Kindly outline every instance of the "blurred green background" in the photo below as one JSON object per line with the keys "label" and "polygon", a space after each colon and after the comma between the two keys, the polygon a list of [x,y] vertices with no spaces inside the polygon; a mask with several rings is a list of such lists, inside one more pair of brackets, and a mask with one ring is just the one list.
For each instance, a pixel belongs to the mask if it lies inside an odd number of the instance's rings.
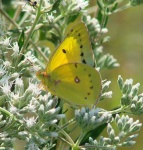
{"label": "blurred green background", "polygon": [[[108,34],[111,38],[109,42],[104,45],[104,52],[112,54],[118,61],[120,63],[120,67],[110,70],[104,70],[102,73],[102,78],[104,79],[111,80],[110,90],[114,91],[113,92],[113,96],[112,99],[108,99],[100,104],[100,106],[108,110],[112,109],[118,106],[120,102],[121,94],[121,93],[117,84],[117,79],[119,74],[120,75],[122,76],[124,80],[127,79],[131,78],[135,81],[134,82],[135,85],[138,81],[141,85],[140,86],[140,93],[142,93],[143,91],[143,5],[133,7],[123,11],[119,13],[114,14],[109,17],[109,21],[107,27],[109,30]],[[139,133],[139,135],[134,146],[129,148],[118,148],[121,150],[129,150],[127,149],[134,150],[142,150],[143,148],[143,129],[141,129]],[[129,117],[133,117],[135,120],[139,119],[143,124],[143,116],[133,116],[133,115]]]}

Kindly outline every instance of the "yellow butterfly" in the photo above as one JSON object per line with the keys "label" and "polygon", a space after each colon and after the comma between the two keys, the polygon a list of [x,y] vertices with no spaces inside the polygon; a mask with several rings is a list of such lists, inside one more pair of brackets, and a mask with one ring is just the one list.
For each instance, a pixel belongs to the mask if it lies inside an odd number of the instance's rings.
{"label": "yellow butterfly", "polygon": [[39,71],[36,75],[42,82],[42,83],[46,89],[54,95],[56,95],[61,98],[71,103],[82,106],[90,106],[95,104],[101,92],[101,78],[99,72],[95,69],[93,68],[94,64],[94,58],[90,43],[87,29],[84,23],[80,22],[74,26],[67,35],[63,41],[53,54],[51,56],[44,72]]}

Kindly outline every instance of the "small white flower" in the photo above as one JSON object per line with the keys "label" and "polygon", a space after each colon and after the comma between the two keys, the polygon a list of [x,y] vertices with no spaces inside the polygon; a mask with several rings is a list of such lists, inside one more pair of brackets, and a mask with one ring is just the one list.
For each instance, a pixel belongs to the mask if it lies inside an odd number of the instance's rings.
{"label": "small white flower", "polygon": [[38,96],[40,97],[39,98],[40,101],[44,101],[44,102],[48,100],[48,97],[51,95],[48,95],[49,93],[43,96],[43,95]]}
{"label": "small white flower", "polygon": [[[81,114],[84,114],[86,110],[84,109],[86,108],[82,107],[81,112]],[[80,111],[80,110],[79,109],[79,111]]]}
{"label": "small white flower", "polygon": [[3,85],[3,86],[0,86],[0,88],[1,88],[5,85],[3,84],[8,82],[7,81],[11,78],[7,75],[4,75],[0,80],[0,85]]}
{"label": "small white flower", "polygon": [[50,49],[51,48],[47,47],[45,49],[48,53],[49,55],[51,53]]}
{"label": "small white flower", "polygon": [[67,3],[65,1],[61,1],[61,3],[60,4],[65,7],[66,7]]}
{"label": "small white flower", "polygon": [[44,1],[44,6],[47,8],[49,8],[51,5],[49,0],[44,0],[43,3]]}
{"label": "small white flower", "polygon": [[27,105],[29,111],[31,112],[35,112],[36,111],[36,107],[31,100],[29,105],[28,103],[28,107]]}
{"label": "small white flower", "polygon": [[24,81],[20,78],[16,78],[15,83],[17,85],[21,87],[24,85],[23,82]]}
{"label": "small white flower", "polygon": [[100,54],[103,50],[103,46],[98,46],[100,47],[96,48],[96,50],[99,54],[100,51]]}
{"label": "small white flower", "polygon": [[106,28],[104,28],[100,31],[103,33],[107,33],[108,31],[108,29]]}
{"label": "small white flower", "polygon": [[79,10],[80,9],[81,10],[86,9],[84,8],[88,6],[88,1],[82,0],[75,0],[73,3],[75,4],[75,8],[73,9]]}
{"label": "small white flower", "polygon": [[52,125],[57,123],[58,120],[57,119],[53,119],[55,120],[48,121],[48,124]]}
{"label": "small white flower", "polygon": [[43,95],[40,95],[39,98],[40,101],[44,101],[45,100]]}
{"label": "small white flower", "polygon": [[51,14],[47,16],[49,21],[49,22],[53,22],[54,18],[53,14]]}
{"label": "small white flower", "polygon": [[30,61],[28,62],[33,63],[37,62],[37,60],[34,55],[33,56],[30,50],[29,53],[28,51],[25,55],[24,54],[25,58],[23,62],[25,62]]}
{"label": "small white flower", "polygon": [[26,123],[27,127],[31,128],[31,127],[35,125],[36,123],[37,118],[31,117],[32,118],[28,118],[24,119]]}
{"label": "small white flower", "polygon": [[3,117],[3,115],[0,115],[0,121]]}
{"label": "small white flower", "polygon": [[10,46],[10,37],[7,38],[3,40],[5,41],[1,41],[0,44],[4,45],[5,46]]}
{"label": "small white flower", "polygon": [[33,65],[33,67],[31,71],[36,72],[42,69],[41,68],[39,65]]}
{"label": "small white flower", "polygon": [[35,89],[35,85],[33,83],[29,82],[29,86],[27,90],[32,91]]}
{"label": "small white flower", "polygon": [[3,86],[0,86],[0,88],[1,88],[3,93],[6,95],[8,95],[11,91],[11,85],[8,84],[8,80]]}
{"label": "small white flower", "polygon": [[17,42],[15,42],[14,41],[13,46],[12,48],[14,52],[11,56],[15,55],[16,57],[18,55],[19,51],[19,47]]}
{"label": "small white flower", "polygon": [[4,132],[0,133],[0,138],[4,138],[8,136],[9,134],[7,132],[3,131]]}
{"label": "small white flower", "polygon": [[88,24],[92,24],[94,27],[99,24],[98,20],[95,18],[90,18],[92,17],[88,15],[87,17],[86,15],[87,22]]}
{"label": "small white flower", "polygon": [[98,25],[99,27],[99,23],[97,19],[96,18],[92,18],[91,23],[94,25],[92,26],[97,26]]}
{"label": "small white flower", "polygon": [[28,143],[28,147],[27,150],[40,150],[38,146],[36,146],[38,145],[33,142],[32,141],[29,145]]}
{"label": "small white flower", "polygon": [[101,32],[101,28],[96,26],[96,30],[99,34]]}
{"label": "small white flower", "polygon": [[19,102],[20,96],[19,98],[19,93],[16,94],[12,92],[11,91],[10,96],[11,98],[14,103],[15,103]]}
{"label": "small white flower", "polygon": [[111,83],[111,81],[108,81],[102,86],[105,87],[109,88],[109,86]]}
{"label": "small white flower", "polygon": [[5,68],[10,68],[11,67],[11,63],[8,61],[4,61],[3,64]]}
{"label": "small white flower", "polygon": [[23,7],[23,10],[21,11],[30,13],[35,11],[33,7],[34,6],[31,6],[27,4]]}
{"label": "small white flower", "polygon": [[32,104],[36,107],[38,104],[39,106],[39,101],[37,101],[37,98],[33,97],[32,97],[30,102],[31,104],[32,106]]}
{"label": "small white flower", "polygon": [[51,131],[50,136],[54,137],[58,137],[58,133],[56,132],[52,132]]}
{"label": "small white flower", "polygon": [[133,84],[132,89],[139,89],[140,85],[140,83],[138,83],[134,85]]}
{"label": "small white flower", "polygon": [[54,115],[56,113],[56,109],[54,108],[52,109],[50,109],[50,110],[45,113],[49,115]]}
{"label": "small white flower", "polygon": [[66,117],[65,114],[60,114],[55,117],[58,119],[62,119]]}
{"label": "small white flower", "polygon": [[3,76],[6,72],[5,68],[2,66],[0,66],[0,76]]}
{"label": "small white flower", "polygon": [[37,84],[34,84],[30,82],[29,81],[29,86],[27,90],[34,92],[32,93],[38,95],[41,93],[40,89],[35,85]]}
{"label": "small white flower", "polygon": [[133,79],[127,79],[124,84],[125,85],[132,85],[133,83]]}
{"label": "small white flower", "polygon": [[46,107],[50,107],[49,108],[52,106],[53,102],[52,98],[51,101],[50,99],[46,105]]}
{"label": "small white flower", "polygon": [[16,72],[12,74],[11,73],[11,77],[16,78],[18,78],[20,74]]}
{"label": "small white flower", "polygon": [[32,97],[31,102],[33,103],[38,100],[34,97]]}
{"label": "small white flower", "polygon": [[17,108],[13,106],[10,106],[9,110],[12,114],[16,114],[17,112]]}
{"label": "small white flower", "polygon": [[108,91],[110,92],[105,92],[102,96],[106,98],[112,98],[112,93],[113,95],[112,91]]}

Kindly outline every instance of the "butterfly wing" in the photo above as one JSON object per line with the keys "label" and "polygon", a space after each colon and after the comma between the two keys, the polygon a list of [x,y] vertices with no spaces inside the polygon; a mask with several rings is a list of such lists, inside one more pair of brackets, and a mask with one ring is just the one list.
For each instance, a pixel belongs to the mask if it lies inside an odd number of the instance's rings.
{"label": "butterfly wing", "polygon": [[92,67],[88,65],[80,63],[70,63],[58,67],[54,70],[52,72],[48,78],[47,77],[48,81],[47,86],[49,91],[53,94],[69,102],[74,103],[78,105],[85,106],[90,106],[96,103],[96,101],[98,98],[101,92],[101,78],[99,72]]}
{"label": "butterfly wing", "polygon": [[94,61],[93,54],[90,43],[89,38],[88,32],[86,27],[84,23],[82,22],[80,22],[74,26],[67,35],[63,41],[60,45],[52,55],[50,58],[49,62],[46,69],[46,72],[51,72],[56,68],[64,64],[77,62],[78,63],[87,63],[87,64],[92,66],[94,65]]}

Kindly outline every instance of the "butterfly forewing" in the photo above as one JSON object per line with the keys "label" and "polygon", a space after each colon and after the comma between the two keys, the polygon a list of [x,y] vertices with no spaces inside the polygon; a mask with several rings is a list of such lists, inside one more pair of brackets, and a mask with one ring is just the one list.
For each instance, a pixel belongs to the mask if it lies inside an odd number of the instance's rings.
{"label": "butterfly forewing", "polygon": [[80,54],[82,63],[89,64],[87,65],[94,66],[94,57],[93,52],[91,46],[90,40],[87,28],[83,22],[79,22],[81,23],[76,24],[74,28],[70,30],[72,31],[70,35],[68,36],[72,36],[76,38],[78,43],[79,43],[80,50]]}
{"label": "butterfly forewing", "polygon": [[101,90],[101,80],[99,72],[92,67],[88,65],[79,63],[70,63],[58,67],[53,71],[52,72],[48,81],[48,83],[49,91],[53,94],[58,96],[63,99],[75,104],[83,106],[90,106],[95,104],[100,94]]}
{"label": "butterfly forewing", "polygon": [[80,63],[84,63],[92,66],[94,65],[94,61],[93,54],[90,43],[89,38],[88,32],[86,27],[84,23],[82,22],[80,22],[74,26],[69,32],[63,41],[57,49],[52,55],[47,66],[46,70],[48,73],[53,71],[53,70],[59,66],[64,65],[62,64],[72,63],[76,63],[74,62]]}

